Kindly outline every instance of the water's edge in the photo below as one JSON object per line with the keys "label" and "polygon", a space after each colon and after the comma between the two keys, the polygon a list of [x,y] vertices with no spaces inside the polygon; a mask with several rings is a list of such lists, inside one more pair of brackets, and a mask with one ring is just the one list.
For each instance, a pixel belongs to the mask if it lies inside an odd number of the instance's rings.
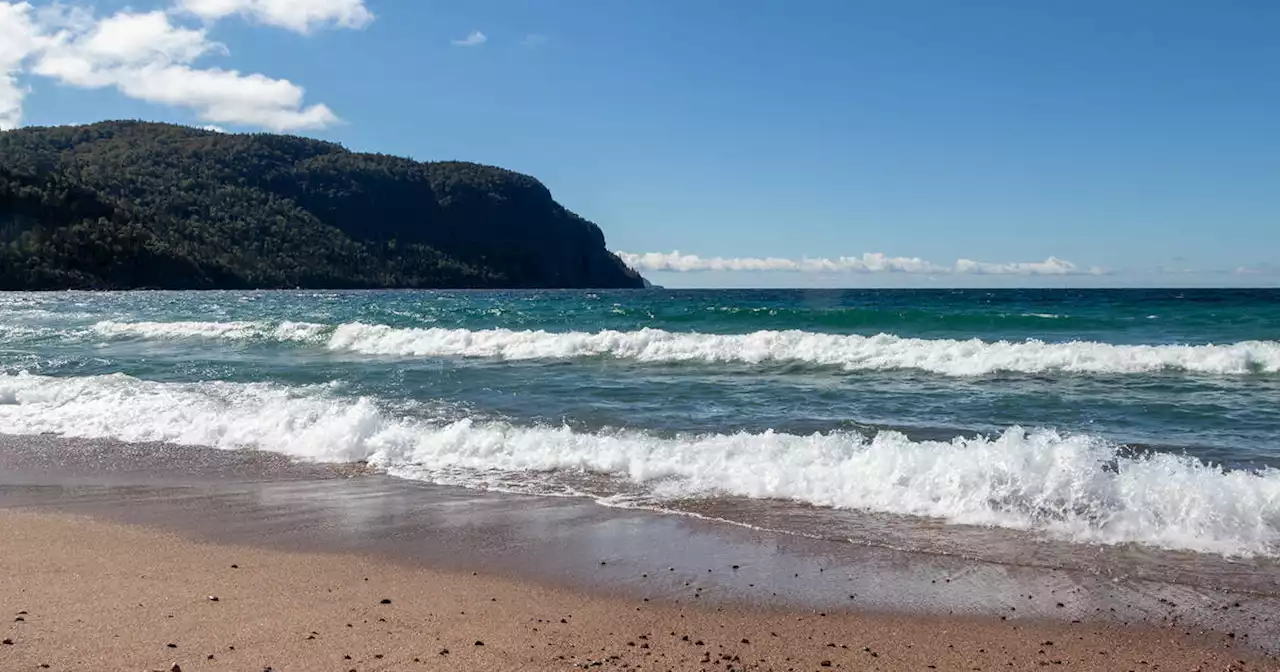
{"label": "water's edge", "polygon": [[[1030,619],[1081,620],[1237,633],[1238,642],[1270,652],[1280,647],[1280,584],[1270,594],[1101,575],[1082,571],[986,562],[818,539],[641,510],[602,507],[586,499],[535,497],[415,483],[346,466],[299,464],[276,455],[251,451],[226,451],[165,445],[0,436],[0,506],[77,514],[158,528],[202,540],[296,550],[367,553],[395,561],[459,571],[481,571],[601,593],[713,604],[748,604],[794,608]],[[103,452],[113,457],[104,469]]]}

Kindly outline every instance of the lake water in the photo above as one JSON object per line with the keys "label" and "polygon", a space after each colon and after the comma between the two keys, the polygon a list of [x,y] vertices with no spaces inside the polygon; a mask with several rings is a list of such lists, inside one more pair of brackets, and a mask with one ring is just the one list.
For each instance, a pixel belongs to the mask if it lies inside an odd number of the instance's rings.
{"label": "lake water", "polygon": [[179,292],[0,294],[0,432],[271,451],[325,463],[363,461],[405,479],[560,496],[593,497],[602,504],[674,510],[813,536],[1006,561],[1099,566],[1120,561],[1130,573],[1173,568],[1276,579],[1280,534],[1280,290],[905,290],[683,291],[647,290],[609,292]]}

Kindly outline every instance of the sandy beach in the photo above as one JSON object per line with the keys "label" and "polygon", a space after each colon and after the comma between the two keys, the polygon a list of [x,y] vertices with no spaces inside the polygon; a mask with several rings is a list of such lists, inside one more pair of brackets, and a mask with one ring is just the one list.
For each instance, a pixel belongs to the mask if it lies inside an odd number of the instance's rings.
{"label": "sandy beach", "polygon": [[0,603],[5,619],[0,665],[5,670],[200,670],[562,670],[587,667],[652,670],[991,670],[1054,667],[1082,670],[1277,670],[1274,662],[1235,647],[1231,638],[1219,635],[1189,636],[1168,629],[954,617],[900,616],[667,603],[593,595],[492,576],[409,567],[364,555],[286,551],[193,541],[159,531],[76,516],[8,510],[0,514],[5,539],[0,556]]}
{"label": "sandy beach", "polygon": [[1279,603],[1271,594],[997,563],[808,539],[683,516],[605,507],[584,498],[533,497],[426,485],[370,473],[354,465],[310,465],[255,451],[223,451],[167,445],[0,436],[0,670],[275,670],[562,670],[592,668],[659,670],[1036,670],[1045,667],[1084,670],[1275,670]]}
{"label": "sandy beach", "polygon": [[791,672],[830,669],[1043,669],[1280,669],[1274,660],[1276,600],[1267,595],[991,563],[806,539],[682,516],[604,507],[582,498],[539,498],[414,484],[348,467],[302,465],[267,453],[35,438],[0,438],[0,632],[0,670],[123,671],[234,669],[238,671],[392,671],[396,669],[756,669]]}

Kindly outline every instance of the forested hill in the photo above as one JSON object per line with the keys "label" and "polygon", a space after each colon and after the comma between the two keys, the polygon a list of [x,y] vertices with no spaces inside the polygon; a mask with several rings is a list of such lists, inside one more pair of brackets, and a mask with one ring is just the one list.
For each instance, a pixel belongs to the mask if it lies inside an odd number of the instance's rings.
{"label": "forested hill", "polygon": [[296,137],[264,134],[227,134],[173,125],[137,122],[107,122],[84,126],[22,129],[0,133],[0,289],[131,288],[641,288],[644,280],[606,249],[601,229],[559,205],[535,178],[495,167],[459,162],[419,162],[394,156],[354,153],[334,144]]}

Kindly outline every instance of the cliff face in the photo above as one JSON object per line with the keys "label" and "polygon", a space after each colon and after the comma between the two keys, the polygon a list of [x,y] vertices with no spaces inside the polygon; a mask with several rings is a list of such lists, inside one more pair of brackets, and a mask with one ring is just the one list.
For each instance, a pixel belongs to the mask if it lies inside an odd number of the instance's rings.
{"label": "cliff face", "polygon": [[537,179],[500,168],[460,162],[418,162],[393,156],[352,153],[335,144],[288,136],[225,134],[172,125],[135,122],[108,122],[80,127],[30,128],[0,133],[0,289],[143,288],[640,288],[645,281],[607,250],[600,228],[559,205]]}

